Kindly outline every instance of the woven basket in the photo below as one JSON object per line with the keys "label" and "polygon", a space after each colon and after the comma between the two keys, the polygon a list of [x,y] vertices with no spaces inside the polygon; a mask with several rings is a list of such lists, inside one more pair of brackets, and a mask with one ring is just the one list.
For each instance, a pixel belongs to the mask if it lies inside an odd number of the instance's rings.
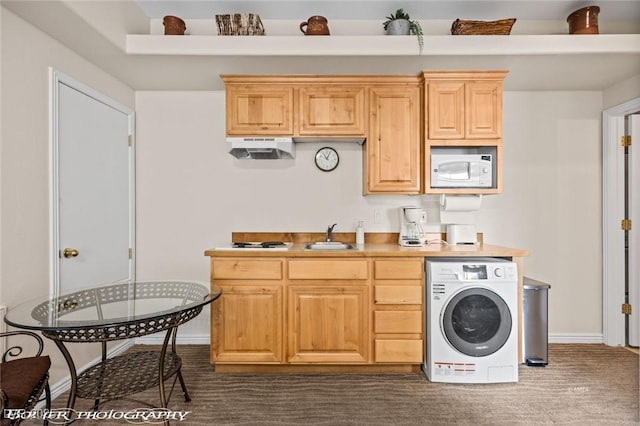
{"label": "woven basket", "polygon": [[265,35],[265,30],[258,14],[226,14],[224,15],[215,15],[215,19],[218,27],[218,35]]}
{"label": "woven basket", "polygon": [[452,23],[451,30],[451,35],[509,35],[512,27],[516,20],[515,18],[511,19],[508,19],[492,21],[486,21],[464,20],[457,19]]}

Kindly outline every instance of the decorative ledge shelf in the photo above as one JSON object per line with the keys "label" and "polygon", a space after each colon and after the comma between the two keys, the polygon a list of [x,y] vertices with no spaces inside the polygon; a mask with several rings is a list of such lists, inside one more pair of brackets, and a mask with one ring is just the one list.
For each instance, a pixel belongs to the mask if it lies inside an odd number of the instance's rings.
{"label": "decorative ledge shelf", "polygon": [[424,49],[420,52],[416,36],[317,36],[313,37],[297,36],[232,36],[198,35],[173,36],[157,35],[126,35],[126,53],[130,55],[176,55],[199,56],[408,56],[517,55],[578,54],[631,54],[640,53],[640,34],[564,35],[497,35],[479,36],[424,35]]}

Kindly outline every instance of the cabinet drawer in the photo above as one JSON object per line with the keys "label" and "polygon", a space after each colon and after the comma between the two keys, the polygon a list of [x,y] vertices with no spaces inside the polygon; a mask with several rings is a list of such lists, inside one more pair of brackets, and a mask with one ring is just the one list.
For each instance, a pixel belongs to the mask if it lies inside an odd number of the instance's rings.
{"label": "cabinet drawer", "polygon": [[376,260],[374,264],[374,279],[422,279],[423,275],[423,268],[424,262],[422,258],[417,259],[396,260]]}
{"label": "cabinet drawer", "polygon": [[422,315],[422,311],[374,311],[374,333],[421,333],[423,320]]}
{"label": "cabinet drawer", "polygon": [[382,340],[376,339],[374,351],[375,353],[375,362],[382,363],[386,362],[391,363],[423,363],[423,340]]}
{"label": "cabinet drawer", "polygon": [[211,266],[211,279],[258,279],[281,280],[283,277],[282,259],[213,259]]}
{"label": "cabinet drawer", "polygon": [[375,285],[375,304],[397,304],[401,305],[405,304],[418,305],[423,305],[422,286],[401,286],[395,285],[391,286],[381,285]]}
{"label": "cabinet drawer", "polygon": [[290,279],[341,279],[348,280],[367,279],[368,275],[367,260],[337,260],[290,260],[288,263],[288,273]]}

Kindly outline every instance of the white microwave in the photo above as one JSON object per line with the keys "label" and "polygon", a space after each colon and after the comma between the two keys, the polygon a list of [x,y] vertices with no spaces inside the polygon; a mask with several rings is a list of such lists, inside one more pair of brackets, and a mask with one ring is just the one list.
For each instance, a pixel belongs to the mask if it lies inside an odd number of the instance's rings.
{"label": "white microwave", "polygon": [[491,154],[459,154],[451,155],[431,154],[431,188],[464,188],[468,187],[489,188],[493,186],[493,167]]}

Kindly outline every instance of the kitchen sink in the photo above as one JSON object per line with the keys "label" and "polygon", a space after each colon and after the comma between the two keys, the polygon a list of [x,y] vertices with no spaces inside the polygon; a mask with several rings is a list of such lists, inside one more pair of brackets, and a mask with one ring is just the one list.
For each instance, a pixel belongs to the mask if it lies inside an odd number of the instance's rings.
{"label": "kitchen sink", "polygon": [[347,243],[339,242],[335,242],[316,242],[305,245],[305,250],[352,250],[356,248],[354,245]]}

